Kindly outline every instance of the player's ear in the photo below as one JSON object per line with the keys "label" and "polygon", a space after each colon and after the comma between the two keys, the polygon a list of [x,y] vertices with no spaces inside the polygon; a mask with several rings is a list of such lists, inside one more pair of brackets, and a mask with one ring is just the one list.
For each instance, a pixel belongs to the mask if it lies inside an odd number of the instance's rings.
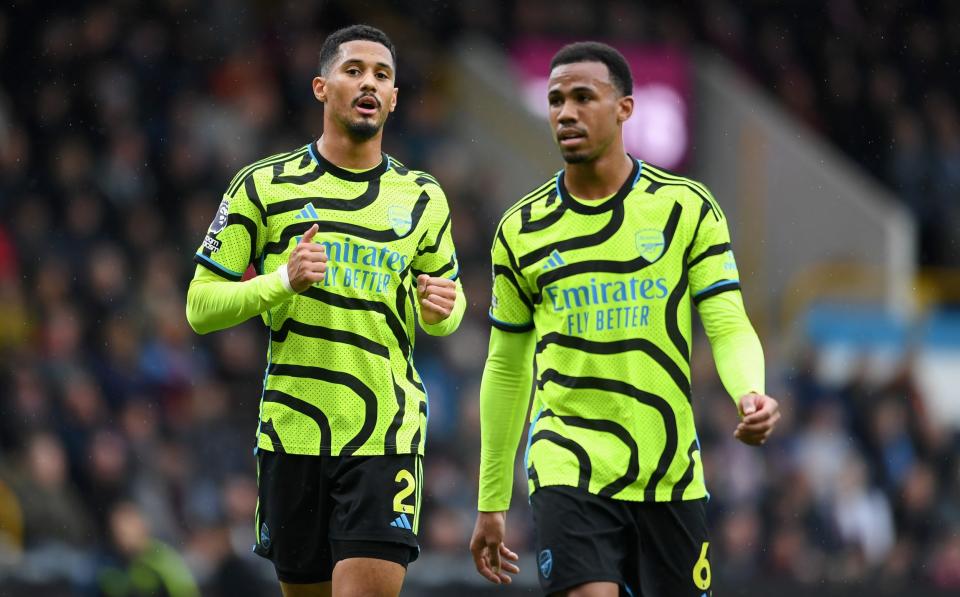
{"label": "player's ear", "polygon": [[389,112],[393,112],[396,108],[398,93],[398,88],[394,87],[391,96],[389,108]]}
{"label": "player's ear", "polygon": [[634,109],[634,100],[632,96],[624,96],[619,99],[617,103],[617,120],[620,125],[630,118]]}
{"label": "player's ear", "polygon": [[313,91],[316,99],[322,103],[325,103],[326,99],[326,82],[325,78],[321,76],[318,76],[313,79],[312,84]]}

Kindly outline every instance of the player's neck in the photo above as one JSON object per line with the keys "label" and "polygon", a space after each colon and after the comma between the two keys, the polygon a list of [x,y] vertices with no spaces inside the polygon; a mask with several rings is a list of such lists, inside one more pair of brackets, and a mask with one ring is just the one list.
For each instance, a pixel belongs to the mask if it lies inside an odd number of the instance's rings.
{"label": "player's neck", "polygon": [[571,195],[584,200],[607,198],[618,191],[633,168],[633,161],[622,150],[612,151],[594,161],[579,163],[566,163],[564,170],[564,184]]}
{"label": "player's neck", "polygon": [[356,141],[345,134],[329,133],[323,134],[316,142],[317,151],[328,161],[341,168],[353,170],[364,170],[376,167],[382,160],[381,144],[382,138],[382,130],[373,137],[364,141]]}

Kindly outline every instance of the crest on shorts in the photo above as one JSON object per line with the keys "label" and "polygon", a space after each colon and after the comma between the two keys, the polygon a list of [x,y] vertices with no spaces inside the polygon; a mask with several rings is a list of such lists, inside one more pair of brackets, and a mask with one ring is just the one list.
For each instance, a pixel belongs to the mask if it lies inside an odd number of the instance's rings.
{"label": "crest on shorts", "polygon": [[262,547],[269,549],[271,542],[269,528],[265,522],[261,524],[260,531],[260,543]]}
{"label": "crest on shorts", "polygon": [[409,209],[399,206],[394,205],[389,207],[387,213],[387,218],[388,222],[394,231],[398,236],[405,236],[411,230],[412,222],[411,213]]}
{"label": "crest on shorts", "polygon": [[657,229],[642,229],[637,232],[635,236],[636,246],[640,256],[649,262],[654,262],[663,254],[665,247],[665,238],[663,232]]}
{"label": "crest on shorts", "polygon": [[551,549],[543,549],[538,556],[538,564],[541,575],[544,579],[548,579],[552,571],[553,561]]}
{"label": "crest on shorts", "polygon": [[220,204],[216,214],[210,226],[209,231],[212,234],[216,234],[222,231],[226,227],[229,213],[229,199],[225,197]]}

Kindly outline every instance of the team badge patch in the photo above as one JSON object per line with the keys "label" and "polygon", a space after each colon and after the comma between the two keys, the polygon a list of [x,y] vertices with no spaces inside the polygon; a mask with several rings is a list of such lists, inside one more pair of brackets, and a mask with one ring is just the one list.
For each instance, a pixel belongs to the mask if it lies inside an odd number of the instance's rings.
{"label": "team badge patch", "polygon": [[411,230],[412,222],[410,210],[399,206],[389,206],[387,213],[387,218],[388,222],[396,234],[401,237],[406,235]]}
{"label": "team badge patch", "polygon": [[260,544],[265,548],[269,549],[271,542],[269,528],[265,522],[261,524],[260,533]]}
{"label": "team badge patch", "polygon": [[552,555],[552,551],[549,549],[543,549],[538,556],[538,564],[541,575],[544,579],[548,579],[552,571],[553,562]]}
{"label": "team badge patch", "polygon": [[635,237],[637,249],[641,257],[651,263],[657,260],[663,254],[665,247],[665,239],[662,231],[655,229],[644,229],[637,232]]}
{"label": "team badge patch", "polygon": [[219,233],[226,227],[229,213],[229,199],[224,198],[220,204],[214,219],[209,228],[210,233],[215,234]]}

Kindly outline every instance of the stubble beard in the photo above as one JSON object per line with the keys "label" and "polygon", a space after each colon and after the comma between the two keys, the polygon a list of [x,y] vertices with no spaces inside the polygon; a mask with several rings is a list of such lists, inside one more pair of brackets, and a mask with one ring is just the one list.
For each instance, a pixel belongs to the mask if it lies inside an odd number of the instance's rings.
{"label": "stubble beard", "polygon": [[561,147],[561,155],[566,164],[581,164],[596,161],[601,154],[603,150],[592,150],[588,148],[577,150],[572,150],[564,151]]}
{"label": "stubble beard", "polygon": [[588,153],[584,152],[561,152],[562,158],[567,164],[578,164],[587,162],[591,161],[591,157]]}
{"label": "stubble beard", "polygon": [[346,122],[346,127],[347,133],[356,141],[368,141],[377,135],[382,128],[382,123],[377,123],[366,120]]}

